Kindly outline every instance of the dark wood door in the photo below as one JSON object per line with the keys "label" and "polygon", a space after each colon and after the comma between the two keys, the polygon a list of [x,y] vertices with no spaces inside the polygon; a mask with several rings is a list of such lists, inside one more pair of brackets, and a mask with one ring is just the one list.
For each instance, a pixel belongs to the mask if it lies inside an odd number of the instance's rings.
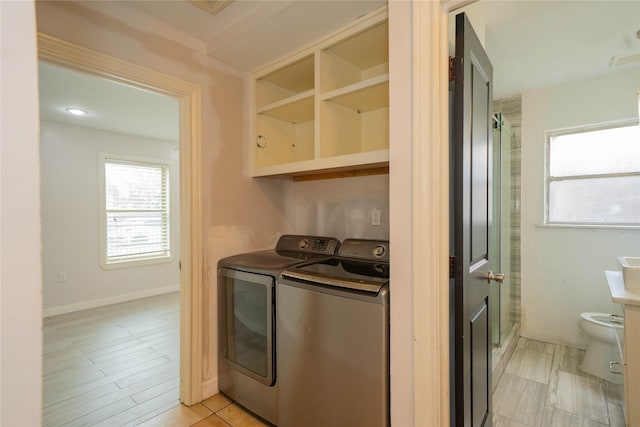
{"label": "dark wood door", "polygon": [[491,426],[491,334],[489,310],[490,271],[492,267],[492,256],[489,249],[491,222],[491,172],[492,66],[466,16],[460,13],[456,18],[456,56],[454,60],[452,136],[452,188],[453,214],[452,218],[454,263],[453,269],[454,327],[454,417],[456,426]]}

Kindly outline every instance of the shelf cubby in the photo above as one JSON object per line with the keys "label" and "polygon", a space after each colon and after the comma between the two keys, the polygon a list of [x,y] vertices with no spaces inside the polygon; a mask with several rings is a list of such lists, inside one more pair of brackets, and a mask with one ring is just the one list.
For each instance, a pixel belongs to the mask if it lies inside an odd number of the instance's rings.
{"label": "shelf cubby", "polygon": [[357,83],[365,81],[377,76],[386,75],[388,80],[388,27],[385,21],[336,43],[321,51],[320,62],[320,88],[321,94],[350,86]]}
{"label": "shelf cubby", "polygon": [[310,90],[264,106],[257,109],[257,114],[263,114],[289,122],[296,123],[308,122],[314,119],[314,91]]}
{"label": "shelf cubby", "polygon": [[384,74],[345,87],[328,92],[322,95],[322,100],[335,102],[356,111],[365,112],[381,108],[388,107],[389,101],[388,74]]}
{"label": "shelf cubby", "polygon": [[257,116],[256,123],[256,137],[254,141],[255,157],[256,167],[262,167],[295,162],[306,160],[310,160],[314,158],[314,120],[298,123],[294,123],[267,115],[262,114]]}
{"label": "shelf cubby", "polygon": [[285,100],[310,91],[314,92],[314,70],[315,68],[314,55],[310,55],[267,74],[261,77],[256,80],[256,106],[259,108]]}
{"label": "shelf cubby", "polygon": [[322,101],[320,119],[323,125],[320,134],[320,157],[328,157],[382,150],[387,150],[389,146],[389,107],[376,108],[365,112],[353,109],[332,101]]}

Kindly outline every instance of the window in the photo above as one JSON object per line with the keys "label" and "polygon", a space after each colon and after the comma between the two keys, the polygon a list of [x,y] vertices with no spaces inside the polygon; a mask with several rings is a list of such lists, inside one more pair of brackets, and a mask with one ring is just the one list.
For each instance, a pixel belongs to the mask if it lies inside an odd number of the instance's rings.
{"label": "window", "polygon": [[546,190],[547,201],[546,224],[611,225],[640,226],[640,125],[623,125],[548,133]]}
{"label": "window", "polygon": [[129,266],[133,263],[142,264],[168,261],[171,255],[170,248],[169,168],[167,164],[133,160],[102,155],[101,162],[103,173],[101,221],[102,265],[106,268],[121,266]]}

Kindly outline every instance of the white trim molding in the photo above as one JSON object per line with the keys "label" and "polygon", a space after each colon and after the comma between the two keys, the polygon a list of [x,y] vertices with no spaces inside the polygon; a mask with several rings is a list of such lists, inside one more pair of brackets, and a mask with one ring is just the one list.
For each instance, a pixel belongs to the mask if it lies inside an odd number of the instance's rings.
{"label": "white trim molding", "polygon": [[219,392],[219,388],[218,377],[215,377],[215,378],[207,380],[202,383],[202,398],[203,400],[216,394]]}
{"label": "white trim molding", "polygon": [[413,136],[412,140],[413,176],[412,211],[414,240],[412,249],[413,275],[414,349],[414,384],[415,426],[445,426],[450,424],[449,311],[449,147],[448,128],[449,118],[448,95],[448,9],[438,2],[413,2]]}
{"label": "white trim molding", "polygon": [[43,317],[49,317],[74,312],[94,308],[130,301],[143,298],[175,292],[180,290],[180,285],[176,283],[176,285],[153,289],[98,299],[96,299],[79,303],[47,308],[43,312]]}
{"label": "white trim molding", "polygon": [[180,340],[180,401],[189,406],[201,401],[202,391],[202,290],[203,283],[202,210],[202,173],[201,154],[202,142],[201,129],[202,117],[201,86],[100,53],[44,34],[38,33],[39,58],[44,61],[172,97],[179,101],[180,123],[180,164],[181,258],[180,309],[181,313]]}

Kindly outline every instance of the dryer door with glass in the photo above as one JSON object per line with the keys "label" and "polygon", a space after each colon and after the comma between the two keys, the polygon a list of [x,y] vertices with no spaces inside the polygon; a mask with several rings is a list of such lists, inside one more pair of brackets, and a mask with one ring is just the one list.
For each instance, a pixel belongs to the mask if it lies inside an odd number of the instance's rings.
{"label": "dryer door with glass", "polygon": [[219,333],[220,355],[225,358],[235,370],[264,384],[270,386],[275,383],[274,360],[274,281],[274,277],[265,275],[234,270],[222,267],[219,271]]}

